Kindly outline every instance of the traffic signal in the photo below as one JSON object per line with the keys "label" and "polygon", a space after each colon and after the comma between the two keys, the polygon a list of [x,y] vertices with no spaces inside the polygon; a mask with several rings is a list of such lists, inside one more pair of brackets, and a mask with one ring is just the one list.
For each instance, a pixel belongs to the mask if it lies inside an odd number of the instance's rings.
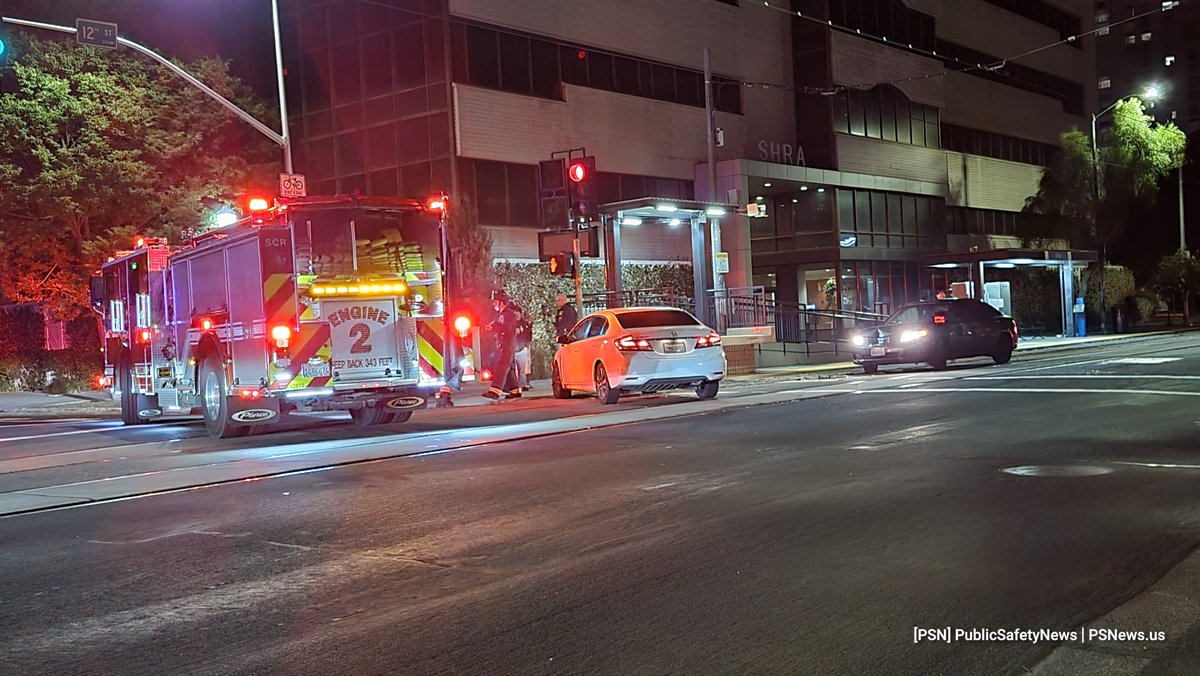
{"label": "traffic signal", "polygon": [[596,220],[598,205],[597,200],[596,164],[594,155],[572,160],[567,170],[569,204],[573,219],[581,219],[585,221]]}
{"label": "traffic signal", "polygon": [[562,157],[539,162],[539,182],[540,218],[542,227],[548,229],[561,229],[568,225],[569,216],[568,209],[566,171],[566,162]]}
{"label": "traffic signal", "polygon": [[556,276],[575,277],[575,263],[574,254],[569,252],[560,252],[553,255],[549,261],[549,270],[552,276]]}

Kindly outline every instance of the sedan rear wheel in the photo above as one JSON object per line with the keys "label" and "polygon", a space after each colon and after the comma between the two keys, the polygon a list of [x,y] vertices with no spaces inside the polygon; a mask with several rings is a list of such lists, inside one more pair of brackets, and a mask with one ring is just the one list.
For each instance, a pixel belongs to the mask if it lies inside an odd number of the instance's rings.
{"label": "sedan rear wheel", "polygon": [[696,392],[699,399],[703,400],[712,399],[716,397],[719,389],[720,381],[707,381],[696,386]]}
{"label": "sedan rear wheel", "polygon": [[996,364],[1006,364],[1011,360],[1013,349],[1011,345],[1007,341],[991,356]]}
{"label": "sedan rear wheel", "polygon": [[597,363],[594,372],[596,393],[597,399],[603,404],[608,405],[617,404],[619,397],[619,391],[611,387],[606,370],[603,363]]}
{"label": "sedan rear wheel", "polygon": [[869,362],[864,362],[862,365],[864,373],[869,375],[877,373],[879,365],[877,363]]}

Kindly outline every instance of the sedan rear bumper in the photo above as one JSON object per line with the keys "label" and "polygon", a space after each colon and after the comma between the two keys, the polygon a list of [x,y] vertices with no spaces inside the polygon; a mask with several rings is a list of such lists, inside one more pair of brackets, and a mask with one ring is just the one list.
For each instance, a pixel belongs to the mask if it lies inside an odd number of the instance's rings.
{"label": "sedan rear bumper", "polygon": [[897,364],[927,362],[931,357],[933,345],[916,345],[902,347],[884,346],[884,355],[872,355],[869,349],[861,351],[855,350],[852,354],[852,361],[856,364],[870,363],[879,364]]}
{"label": "sedan rear bumper", "polygon": [[693,351],[685,357],[664,359],[660,356],[650,357],[635,354],[630,359],[624,375],[611,377],[611,385],[623,391],[632,392],[654,392],[664,390],[691,387],[707,382],[722,380],[726,374],[726,360],[722,350],[713,348]]}

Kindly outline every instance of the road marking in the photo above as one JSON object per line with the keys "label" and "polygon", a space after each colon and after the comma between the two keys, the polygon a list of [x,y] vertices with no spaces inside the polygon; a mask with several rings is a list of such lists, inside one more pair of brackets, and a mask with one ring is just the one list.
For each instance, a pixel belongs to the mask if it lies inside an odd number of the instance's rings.
{"label": "road marking", "polygon": [[1127,357],[1108,361],[1107,363],[1120,364],[1149,365],[1156,365],[1180,360],[1182,358],[1174,357]]}
{"label": "road marking", "polygon": [[1130,374],[1126,375],[1114,374],[1065,374],[1059,375],[1020,376],[968,376],[964,380],[1046,380],[1073,379],[1149,379],[1172,380],[1200,380],[1200,375],[1189,375],[1167,374],[1158,375],[1150,374]]}
{"label": "road marking", "polygon": [[1169,463],[1153,463],[1126,461],[1115,461],[1115,464],[1118,464],[1151,468],[1161,468],[1184,469],[1200,470],[1200,465],[1179,464]]}
{"label": "road marking", "polygon": [[0,442],[26,441],[30,440],[64,436],[96,433],[124,429],[124,425],[118,422],[105,423],[105,426],[94,429],[68,431],[18,437],[14,437],[0,438]]}
{"label": "road marking", "polygon": [[1200,392],[1131,389],[1047,388],[989,388],[985,387],[965,388],[929,388],[923,387],[916,389],[886,388],[867,390],[854,390],[839,388],[815,388],[808,391],[813,393],[828,394],[901,393],[907,394],[920,393],[1017,393],[1040,394],[1113,394],[1200,397]]}
{"label": "road marking", "polygon": [[656,490],[676,485],[675,482],[668,482],[670,483],[665,483],[652,486],[644,487],[643,486],[643,490],[649,491]]}

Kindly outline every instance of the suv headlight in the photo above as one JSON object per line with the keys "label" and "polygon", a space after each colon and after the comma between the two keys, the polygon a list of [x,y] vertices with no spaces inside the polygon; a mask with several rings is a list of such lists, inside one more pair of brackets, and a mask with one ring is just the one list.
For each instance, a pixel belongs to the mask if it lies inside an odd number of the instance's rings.
{"label": "suv headlight", "polygon": [[928,335],[927,330],[922,329],[920,330],[913,330],[905,331],[900,335],[900,343],[909,343],[923,338]]}
{"label": "suv headlight", "polygon": [[860,334],[857,334],[852,337],[852,343],[856,346],[862,347],[866,345],[866,337]]}

